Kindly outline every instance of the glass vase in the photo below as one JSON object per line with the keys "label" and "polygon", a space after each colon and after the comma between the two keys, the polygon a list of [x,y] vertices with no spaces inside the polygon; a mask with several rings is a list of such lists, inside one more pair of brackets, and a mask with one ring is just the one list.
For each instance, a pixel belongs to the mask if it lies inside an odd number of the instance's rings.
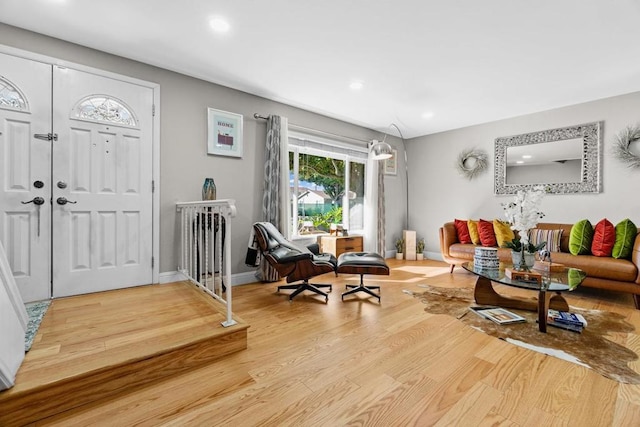
{"label": "glass vase", "polygon": [[205,178],[205,180],[202,189],[202,200],[216,200],[216,186],[213,178]]}
{"label": "glass vase", "polygon": [[521,271],[528,271],[534,266],[535,260],[535,254],[527,251],[513,251],[513,249],[511,253],[512,257],[512,263],[515,269]]}

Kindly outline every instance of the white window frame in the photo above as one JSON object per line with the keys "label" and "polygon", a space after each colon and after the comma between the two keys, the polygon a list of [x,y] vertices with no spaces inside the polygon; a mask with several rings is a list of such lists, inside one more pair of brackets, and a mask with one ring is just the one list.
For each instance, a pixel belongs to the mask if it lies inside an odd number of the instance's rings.
{"label": "white window frame", "polygon": [[[349,224],[350,218],[349,194],[350,182],[351,163],[359,163],[364,165],[366,171],[367,161],[366,157],[368,153],[367,149],[327,138],[295,131],[289,130],[289,137],[288,152],[294,154],[293,163],[293,193],[289,192],[288,196],[292,206],[295,199],[295,206],[292,210],[292,220],[291,234],[290,238],[295,239],[301,239],[310,237],[307,235],[298,233],[298,220],[297,197],[299,193],[299,154],[305,154],[335,159],[344,161],[345,169],[345,191],[343,195],[342,206],[343,224],[350,234],[360,235],[364,235],[364,229],[351,229]],[[310,147],[303,145],[307,141],[312,142],[315,147]],[[368,176],[365,172],[364,176],[365,182]],[[324,146],[326,150],[317,147]],[[338,151],[344,151],[344,153],[336,152]],[[353,155],[348,154],[350,151]]]}

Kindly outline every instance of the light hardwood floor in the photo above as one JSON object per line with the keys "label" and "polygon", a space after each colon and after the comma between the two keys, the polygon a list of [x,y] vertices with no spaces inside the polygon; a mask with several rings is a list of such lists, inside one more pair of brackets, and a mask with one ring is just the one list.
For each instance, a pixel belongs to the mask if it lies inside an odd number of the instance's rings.
{"label": "light hardwood floor", "polygon": [[[291,303],[284,294],[275,294],[276,284],[251,284],[234,288],[234,312],[250,324],[247,349],[205,366],[49,419],[37,425],[85,426],[91,425],[208,426],[294,425],[299,426],[375,425],[386,426],[409,425],[516,425],[625,426],[640,425],[640,387],[620,384],[583,367],[511,345],[477,331],[448,316],[427,314],[419,300],[407,294],[402,290],[420,291],[419,284],[456,287],[473,286],[475,278],[458,267],[451,275],[447,265],[436,261],[408,262],[388,260],[392,269],[391,276],[368,276],[365,281],[383,286],[381,305],[360,295],[341,302],[340,295],[345,283],[355,283],[359,277],[324,275],[315,281],[335,284],[328,303],[311,295],[299,296]],[[640,311],[634,309],[630,296],[589,292],[567,296],[570,305],[620,312],[640,331]],[[631,334],[611,337],[640,353],[640,336]],[[632,368],[640,372],[640,362],[634,362]],[[531,333],[539,333],[533,324]],[[108,324],[114,319],[101,319]]]}

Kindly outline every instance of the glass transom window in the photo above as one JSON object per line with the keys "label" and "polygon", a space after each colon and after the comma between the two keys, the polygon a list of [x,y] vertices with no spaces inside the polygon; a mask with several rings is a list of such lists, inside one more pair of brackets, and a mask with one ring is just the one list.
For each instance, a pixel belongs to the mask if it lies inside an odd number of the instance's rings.
{"label": "glass transom window", "polygon": [[122,102],[114,98],[104,95],[93,95],[78,102],[74,108],[72,114],[72,118],[83,120],[121,125],[132,127],[137,127],[137,121],[132,111]]}

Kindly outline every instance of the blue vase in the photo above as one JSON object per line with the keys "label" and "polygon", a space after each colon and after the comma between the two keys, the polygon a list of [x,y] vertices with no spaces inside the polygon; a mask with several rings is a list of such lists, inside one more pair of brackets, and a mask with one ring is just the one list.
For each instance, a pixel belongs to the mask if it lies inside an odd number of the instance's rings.
{"label": "blue vase", "polygon": [[205,179],[202,190],[202,200],[216,200],[216,186],[213,178],[205,178]]}

